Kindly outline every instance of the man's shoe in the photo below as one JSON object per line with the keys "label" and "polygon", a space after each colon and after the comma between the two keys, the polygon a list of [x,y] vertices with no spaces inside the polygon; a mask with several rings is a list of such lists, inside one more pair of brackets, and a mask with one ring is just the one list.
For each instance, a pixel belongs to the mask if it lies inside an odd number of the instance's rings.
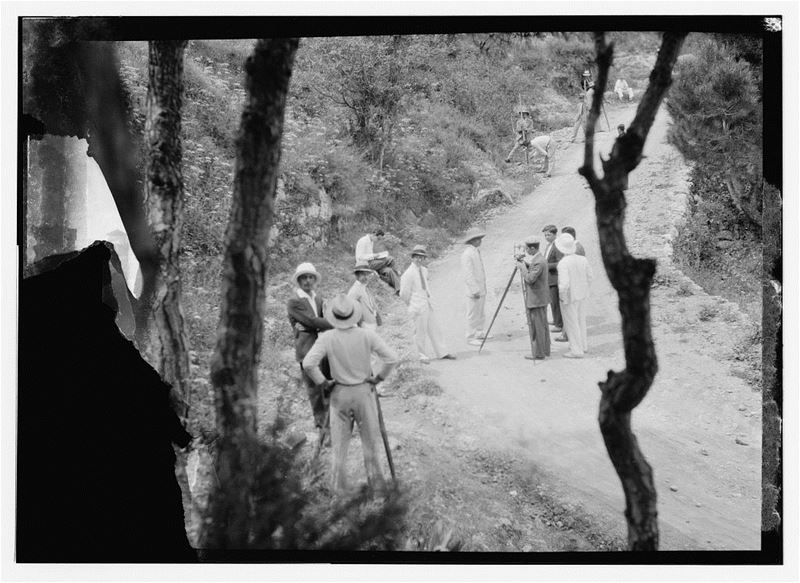
{"label": "man's shoe", "polygon": [[475,346],[481,346],[482,344],[482,342],[480,340],[476,339],[473,338],[473,339],[468,340],[468,344]]}
{"label": "man's shoe", "polygon": [[505,161],[505,163],[510,163],[511,161],[511,159],[510,158],[506,158]]}
{"label": "man's shoe", "polygon": [[563,331],[564,330],[560,327],[552,326],[551,328],[551,332],[555,333],[559,333]]}
{"label": "man's shoe", "polygon": [[583,358],[583,355],[578,355],[571,352],[567,352],[562,355],[566,358],[577,359]]}
{"label": "man's shoe", "polygon": [[441,357],[442,360],[456,360],[457,357],[454,355],[449,353]]}
{"label": "man's shoe", "polygon": [[554,340],[557,342],[568,342],[568,338],[564,335],[563,334]]}
{"label": "man's shoe", "polygon": [[479,335],[475,337],[475,338],[479,340],[483,340],[484,338],[487,340],[493,339],[494,337],[494,335],[490,334],[486,335]]}

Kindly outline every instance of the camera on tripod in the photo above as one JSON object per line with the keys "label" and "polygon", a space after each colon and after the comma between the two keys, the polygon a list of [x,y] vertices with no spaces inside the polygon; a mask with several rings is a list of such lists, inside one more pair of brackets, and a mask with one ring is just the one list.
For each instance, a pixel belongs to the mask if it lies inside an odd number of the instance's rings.
{"label": "camera on tripod", "polygon": [[526,254],[526,246],[523,244],[514,244],[513,254],[515,261],[519,261],[523,260]]}

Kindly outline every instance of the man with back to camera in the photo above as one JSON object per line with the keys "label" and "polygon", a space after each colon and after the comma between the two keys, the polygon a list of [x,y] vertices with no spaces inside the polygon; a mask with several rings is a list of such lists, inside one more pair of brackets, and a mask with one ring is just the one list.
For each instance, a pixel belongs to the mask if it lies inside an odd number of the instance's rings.
{"label": "man with back to camera", "polygon": [[569,233],[562,233],[554,243],[564,255],[557,267],[558,277],[559,296],[566,330],[568,335],[569,351],[563,355],[567,358],[582,358],[588,349],[586,325],[586,301],[588,297],[593,275],[589,262],[586,258],[575,253],[576,246],[574,238]]}
{"label": "man with back to camera", "polygon": [[[332,323],[333,329],[322,334],[303,360],[303,365],[322,395],[330,390],[330,418],[332,454],[331,487],[336,494],[344,493],[347,489],[346,459],[354,421],[358,425],[361,441],[368,486],[375,493],[380,493],[385,486],[378,460],[378,445],[381,440],[375,390],[375,386],[386,378],[399,361],[397,355],[374,330],[356,326],[361,317],[361,306],[343,293],[333,299],[325,310],[326,319]],[[327,380],[319,367],[324,358],[329,362],[332,380]],[[383,364],[374,376],[371,363],[375,357]]]}

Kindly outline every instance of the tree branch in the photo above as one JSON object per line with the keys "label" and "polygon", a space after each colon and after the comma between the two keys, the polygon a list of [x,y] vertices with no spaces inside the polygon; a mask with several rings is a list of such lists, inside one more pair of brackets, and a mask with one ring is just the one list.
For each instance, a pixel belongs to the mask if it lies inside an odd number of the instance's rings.
{"label": "tree branch", "polygon": [[629,550],[658,550],[657,497],[651,468],[639,448],[636,438],[631,429],[631,412],[645,397],[657,372],[658,368],[650,321],[649,292],[656,266],[655,260],[631,257],[624,238],[625,191],[629,174],[640,162],[644,144],[662,100],[671,83],[671,73],[686,33],[665,33],[655,66],[650,76],[650,82],[627,133],[616,140],[609,159],[601,160],[604,173],[602,178],[598,177],[593,167],[595,126],[601,110],[610,67],[613,60],[613,44],[606,45],[604,33],[594,34],[599,73],[590,111],[587,116],[584,162],[579,171],[587,180],[595,196],[597,221],[602,258],[610,281],[619,297],[626,368],[620,372],[609,371],[607,379],[599,384],[602,394],[599,410],[599,424],[609,456],[621,481],[625,495]]}

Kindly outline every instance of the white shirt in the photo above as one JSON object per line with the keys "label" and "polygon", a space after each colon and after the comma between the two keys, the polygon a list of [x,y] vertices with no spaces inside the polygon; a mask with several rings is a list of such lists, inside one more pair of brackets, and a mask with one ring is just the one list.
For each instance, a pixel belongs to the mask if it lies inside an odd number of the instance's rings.
{"label": "white shirt", "polygon": [[303,368],[317,385],[325,380],[319,366],[323,358],[327,357],[332,377],[338,384],[351,385],[361,384],[372,375],[371,366],[371,355],[376,354],[382,362],[382,367],[377,374],[385,379],[398,362],[397,355],[375,331],[354,326],[346,329],[335,329],[323,332],[303,360]]}
{"label": "white shirt", "polygon": [[589,295],[589,291],[593,276],[592,270],[588,261],[584,256],[574,254],[564,255],[557,265],[558,277],[558,284],[560,301],[567,304],[586,299]]}
{"label": "white shirt", "polygon": [[[420,314],[431,308],[429,287],[427,275],[428,269],[412,263],[401,276],[400,297],[407,305],[409,314]],[[425,285],[423,288],[423,279]]]}
{"label": "white shirt", "polygon": [[549,146],[551,138],[549,135],[541,135],[531,140],[531,145],[536,148],[545,155],[547,155],[547,147]]}
{"label": "white shirt", "polygon": [[478,248],[471,245],[467,245],[461,257],[461,261],[462,271],[467,290],[468,295],[472,296],[477,293],[482,295],[486,295],[486,280],[484,268]]}
{"label": "white shirt", "polygon": [[367,262],[374,258],[373,243],[369,233],[358,240],[356,244],[355,254],[356,262]]}
{"label": "white shirt", "polygon": [[376,324],[377,320],[376,316],[377,312],[377,307],[373,298],[366,285],[356,280],[348,292],[348,296],[355,301],[359,302],[362,307],[363,323],[368,324]]}
{"label": "white shirt", "polygon": [[301,289],[297,287],[296,292],[298,297],[307,299],[311,305],[312,309],[314,312],[315,316],[319,317],[320,316],[317,311],[317,307],[315,299],[316,295],[315,291],[311,291],[311,296]]}

